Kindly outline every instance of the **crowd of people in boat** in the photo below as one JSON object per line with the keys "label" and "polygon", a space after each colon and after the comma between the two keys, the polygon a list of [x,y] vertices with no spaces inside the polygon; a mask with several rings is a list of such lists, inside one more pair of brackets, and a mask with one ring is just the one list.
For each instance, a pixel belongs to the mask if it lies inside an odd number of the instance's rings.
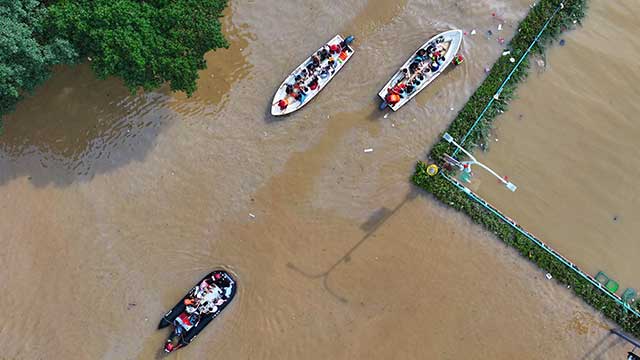
{"label": "crowd of people in boat", "polygon": [[440,70],[445,61],[446,50],[443,37],[439,37],[433,42],[429,44],[426,48],[418,50],[413,60],[408,67],[402,69],[399,77],[393,86],[387,89],[387,93],[385,100],[389,105],[393,106],[412,93],[427,79]]}
{"label": "crowd of people in boat", "polygon": [[174,339],[178,338],[191,328],[197,325],[204,316],[216,313],[221,305],[228,301],[226,290],[231,286],[231,281],[220,273],[216,273],[210,278],[205,279],[190,291],[183,301],[185,307],[185,311],[177,317],[174,323],[175,328],[167,340],[165,346],[165,352],[172,352],[175,348]]}
{"label": "crowd of people in boat", "polygon": [[319,90],[320,83],[319,82],[331,76],[335,73],[338,61],[345,61],[352,50],[349,46],[349,38],[337,44],[326,45],[311,56],[309,61],[293,78],[293,82],[285,84],[285,97],[277,101],[273,105],[277,104],[282,112],[291,104],[297,100],[301,105],[305,100],[309,92]]}

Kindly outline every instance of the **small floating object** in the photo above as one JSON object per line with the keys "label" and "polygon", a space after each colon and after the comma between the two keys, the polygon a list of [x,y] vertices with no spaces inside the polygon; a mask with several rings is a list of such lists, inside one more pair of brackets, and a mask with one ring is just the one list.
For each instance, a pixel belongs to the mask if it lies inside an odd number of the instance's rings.
{"label": "small floating object", "polygon": [[499,30],[497,31],[502,31],[503,25],[501,24],[499,24],[497,28]]}
{"label": "small floating object", "polygon": [[552,275],[549,273],[548,273],[545,275],[548,280],[551,280],[552,279]]}
{"label": "small floating object", "polygon": [[365,151],[363,152],[368,153],[373,152],[373,149],[372,148],[368,148],[363,150]]}
{"label": "small floating object", "polygon": [[389,115],[387,112],[383,117],[385,119],[387,119]]}
{"label": "small floating object", "polygon": [[476,35],[477,32],[476,29],[474,29],[471,31],[471,35]]}
{"label": "small floating object", "polygon": [[249,213],[249,216],[252,218],[256,218],[256,217],[253,213]]}
{"label": "small floating object", "polygon": [[435,176],[438,172],[438,166],[435,164],[430,164],[427,168],[427,174],[430,176]]}
{"label": "small floating object", "polygon": [[566,42],[564,41],[566,40],[562,39],[559,41],[559,45],[562,46],[564,46]]}
{"label": "small floating object", "polygon": [[459,54],[454,58],[453,63],[456,65],[461,65],[464,61],[464,57],[460,54]]}
{"label": "small floating object", "polygon": [[516,59],[512,57],[508,60],[512,63],[513,63],[517,60]]}
{"label": "small floating object", "polygon": [[502,55],[505,56],[511,54],[510,50],[507,50],[503,52]]}
{"label": "small floating object", "polygon": [[500,44],[504,44],[505,43],[505,39],[501,37],[500,38],[499,36],[498,41]]}
{"label": "small floating object", "polygon": [[225,271],[218,270],[210,273],[199,282],[170,310],[163,316],[157,328],[160,329],[174,325],[174,329],[165,343],[164,351],[169,353],[181,348],[190,344],[197,335],[214,319],[219,315],[234,298],[237,287],[236,283],[232,276]]}

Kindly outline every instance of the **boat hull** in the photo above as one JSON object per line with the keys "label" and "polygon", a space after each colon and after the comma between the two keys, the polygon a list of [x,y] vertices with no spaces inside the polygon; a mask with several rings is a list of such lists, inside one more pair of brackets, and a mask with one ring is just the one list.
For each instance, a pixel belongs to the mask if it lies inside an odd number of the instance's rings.
{"label": "boat hull", "polygon": [[[421,91],[431,84],[451,63],[454,59],[458,52],[462,43],[463,33],[461,30],[451,30],[438,34],[430,39],[417,49],[384,86],[377,95],[382,99],[384,106],[380,106],[381,110],[387,107],[395,112],[407,103]],[[406,69],[414,60],[419,50],[424,49],[428,46],[435,43],[439,37],[444,38],[443,43],[450,43],[445,55],[445,59],[438,71],[427,73],[425,80],[420,83],[410,94],[406,94],[399,102],[393,105],[386,103],[386,98],[389,89],[396,85],[396,82],[402,78],[402,69]]]}

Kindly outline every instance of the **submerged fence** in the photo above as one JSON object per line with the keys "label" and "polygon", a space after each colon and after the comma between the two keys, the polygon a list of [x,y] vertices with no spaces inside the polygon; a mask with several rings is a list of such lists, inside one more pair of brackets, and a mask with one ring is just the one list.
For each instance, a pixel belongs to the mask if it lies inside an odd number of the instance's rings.
{"label": "submerged fence", "polygon": [[507,224],[541,248],[546,252],[575,272],[594,286],[599,289],[615,301],[625,309],[640,318],[640,313],[618,295],[609,291],[606,287],[595,279],[589,274],[583,271],[569,260],[532,234],[524,229],[513,220],[505,215],[492,205],[468,188],[455,179],[447,175],[443,172],[440,172],[441,176],[467,195],[467,196]]}
{"label": "submerged fence", "polygon": [[[557,281],[569,285],[578,296],[635,336],[640,336],[640,312],[636,306],[628,303],[625,294],[621,297],[584,271],[487,202],[445,171],[435,176],[428,169],[428,163],[419,161],[412,179],[414,183],[444,203],[464,213],[493,233],[501,240],[517,249],[521,254],[554,276]],[[563,31],[580,22],[585,14],[586,0],[539,0],[520,24],[516,34],[509,44],[513,57],[519,57],[518,62],[503,56],[496,61],[487,77],[470,98],[447,129],[450,135],[460,140],[461,144],[476,145],[486,141],[492,120],[505,110],[507,102],[513,97],[517,83],[527,76],[528,61],[527,56],[533,52],[542,52],[545,43],[555,38]],[[428,153],[431,161],[441,164],[445,154],[458,154],[458,150],[444,140],[439,140]]]}

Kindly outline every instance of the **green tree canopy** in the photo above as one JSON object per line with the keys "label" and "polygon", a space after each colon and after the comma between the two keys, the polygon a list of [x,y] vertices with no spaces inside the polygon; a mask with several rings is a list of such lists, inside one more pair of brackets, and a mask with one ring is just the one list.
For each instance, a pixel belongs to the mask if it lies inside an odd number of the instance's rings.
{"label": "green tree canopy", "polygon": [[168,81],[172,90],[185,92],[190,95],[195,91],[199,70],[205,68],[204,54],[209,50],[229,46],[222,34],[220,20],[221,14],[228,0],[59,0],[49,7],[49,31],[69,39],[83,55],[91,57],[93,69],[100,78],[111,76],[121,77],[132,91],[140,87],[147,90],[156,88]]}
{"label": "green tree canopy", "polygon": [[3,115],[13,110],[16,104],[24,93],[30,92],[48,77],[52,65],[73,62],[77,56],[76,52],[69,42],[58,37],[52,36],[48,33],[43,32],[43,23],[47,16],[47,10],[38,0],[0,0],[0,122]]}

